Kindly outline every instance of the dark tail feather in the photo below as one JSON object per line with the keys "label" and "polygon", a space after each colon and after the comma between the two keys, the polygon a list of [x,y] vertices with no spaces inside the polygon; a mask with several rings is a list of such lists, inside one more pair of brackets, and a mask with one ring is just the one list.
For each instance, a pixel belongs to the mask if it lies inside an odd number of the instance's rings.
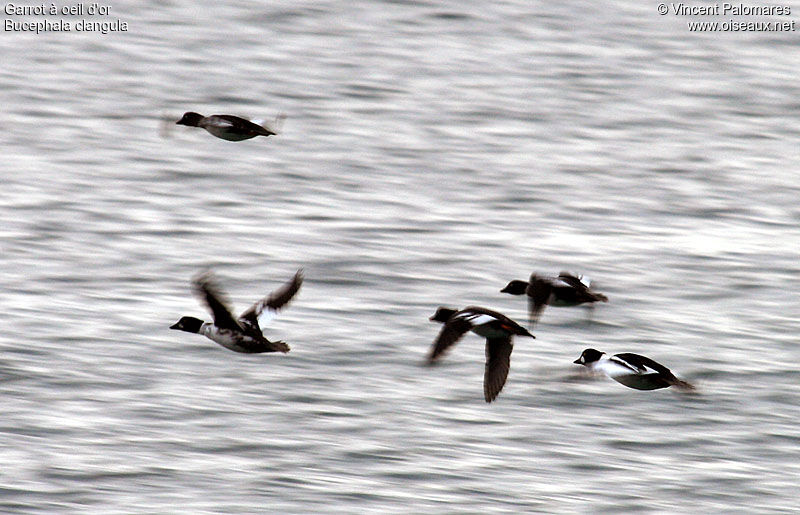
{"label": "dark tail feather", "polygon": [[681,390],[688,391],[693,391],[697,389],[691,384],[685,381],[681,380],[677,378],[675,378],[669,383],[673,386]]}
{"label": "dark tail feather", "polygon": [[290,351],[290,347],[285,342],[281,341],[272,341],[271,340],[270,345],[274,350],[275,351],[279,352],[286,353]]}

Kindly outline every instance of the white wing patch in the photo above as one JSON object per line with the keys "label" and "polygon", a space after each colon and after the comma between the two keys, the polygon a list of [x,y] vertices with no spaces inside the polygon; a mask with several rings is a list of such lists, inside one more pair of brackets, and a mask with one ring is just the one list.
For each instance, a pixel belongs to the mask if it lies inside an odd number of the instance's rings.
{"label": "white wing patch", "polygon": [[614,374],[619,375],[628,375],[632,374],[641,375],[645,375],[654,374],[659,375],[659,372],[643,364],[643,370],[638,368],[622,359],[615,356],[613,356],[604,362],[604,367],[603,371],[607,373],[609,376],[614,377]]}
{"label": "white wing patch", "polygon": [[[559,277],[558,277],[552,280],[553,285],[567,286],[571,286],[571,285]],[[553,296],[553,294],[551,294],[551,299]]]}
{"label": "white wing patch", "polygon": [[264,327],[268,326],[271,321],[277,316],[278,312],[268,308],[264,308],[261,312],[257,317],[259,325],[259,327],[263,330]]}
{"label": "white wing patch", "polygon": [[[573,276],[587,288],[591,288],[591,280],[588,276],[576,275],[578,276]],[[558,284],[572,287],[572,285],[561,277],[556,277],[553,281],[554,284]]]}
{"label": "white wing patch", "polygon": [[483,314],[465,314],[461,316],[475,326],[484,324],[496,321],[496,318],[489,315]]}
{"label": "white wing patch", "polygon": [[213,118],[211,122],[207,122],[207,126],[212,127],[224,129],[224,128],[228,128],[233,126],[232,122],[224,119],[218,118]]}

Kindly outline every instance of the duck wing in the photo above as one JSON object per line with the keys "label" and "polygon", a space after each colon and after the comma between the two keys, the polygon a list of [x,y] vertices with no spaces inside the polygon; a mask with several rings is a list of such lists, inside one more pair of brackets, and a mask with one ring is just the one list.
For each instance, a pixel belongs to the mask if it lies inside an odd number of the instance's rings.
{"label": "duck wing", "polygon": [[235,129],[267,136],[276,134],[276,133],[260,125],[241,117],[230,115],[214,115],[214,116],[231,124],[231,127]]}
{"label": "duck wing", "polygon": [[510,367],[510,357],[513,347],[511,336],[498,338],[489,338],[486,342],[486,359],[484,379],[484,394],[486,402],[491,402],[495,399],[502,389],[506,381]]}
{"label": "duck wing", "polygon": [[262,299],[258,301],[240,315],[239,321],[260,330],[262,325],[266,326],[277,314],[296,294],[299,290],[303,282],[303,271],[301,269],[296,272],[292,279]]}
{"label": "duck wing", "polygon": [[610,359],[615,362],[631,368],[638,374],[657,373],[664,375],[666,377],[673,377],[672,372],[667,368],[651,359],[644,356],[632,353],[622,353],[612,356]]}
{"label": "duck wing", "polygon": [[561,272],[559,275],[559,279],[570,286],[575,289],[575,299],[582,302],[591,301],[598,301],[607,302],[608,298],[603,294],[596,292],[591,289],[591,283],[587,277],[581,276],[576,276],[567,272]]}
{"label": "duck wing", "polygon": [[559,274],[558,278],[565,283],[578,290],[585,291],[589,291],[589,285],[582,280],[584,279],[580,276],[576,276],[568,272],[561,271]]}
{"label": "duck wing", "polygon": [[447,321],[435,340],[427,361],[431,364],[437,359],[450,347],[459,341],[463,336],[467,332],[473,327],[472,322],[461,316],[453,316]]}
{"label": "duck wing", "polygon": [[552,291],[553,286],[550,280],[532,274],[530,278],[526,293],[528,301],[529,321],[529,327],[533,327],[537,323],[542,311],[547,304]]}
{"label": "duck wing", "polygon": [[226,296],[218,286],[215,278],[212,272],[209,271],[196,276],[193,280],[194,289],[196,294],[206,305],[211,312],[215,325],[221,329],[231,329],[241,331],[243,328],[234,318],[229,307],[229,302]]}

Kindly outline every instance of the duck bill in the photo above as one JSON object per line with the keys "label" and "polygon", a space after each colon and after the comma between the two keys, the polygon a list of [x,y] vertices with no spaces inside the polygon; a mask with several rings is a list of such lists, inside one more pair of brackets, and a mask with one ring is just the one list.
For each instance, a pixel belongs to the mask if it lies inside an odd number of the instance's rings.
{"label": "duck bill", "polygon": [[580,357],[574,361],[573,362],[574,364],[578,364],[580,365],[584,364]]}

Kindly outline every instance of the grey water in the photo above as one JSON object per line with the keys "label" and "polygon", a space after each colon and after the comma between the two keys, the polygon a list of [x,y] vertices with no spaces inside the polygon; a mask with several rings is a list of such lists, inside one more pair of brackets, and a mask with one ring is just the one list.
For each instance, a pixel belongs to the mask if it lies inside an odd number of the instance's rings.
{"label": "grey water", "polygon": [[[798,32],[688,32],[685,17],[659,14],[650,2],[288,2],[174,2],[113,2],[109,16],[82,18],[127,22],[126,32],[3,32],[0,38],[0,171],[0,512],[41,513],[597,513],[796,513],[800,480],[800,260],[800,89]],[[531,339],[517,340],[507,384],[494,404],[482,401],[483,340],[468,334],[436,368],[423,365],[439,326],[427,320],[438,306],[484,305],[524,322],[525,300],[498,293],[508,280],[563,270],[586,274],[611,301],[593,308],[547,308]],[[210,267],[240,311],[303,269],[307,280],[290,306],[264,332],[291,345],[289,354],[237,355],[200,336],[168,330],[181,315],[209,317],[190,290],[191,276]],[[630,390],[608,379],[587,377],[573,361],[586,348],[648,355],[698,387],[698,393]],[[280,135],[233,143],[172,123],[188,110],[260,118],[288,115]]]}

